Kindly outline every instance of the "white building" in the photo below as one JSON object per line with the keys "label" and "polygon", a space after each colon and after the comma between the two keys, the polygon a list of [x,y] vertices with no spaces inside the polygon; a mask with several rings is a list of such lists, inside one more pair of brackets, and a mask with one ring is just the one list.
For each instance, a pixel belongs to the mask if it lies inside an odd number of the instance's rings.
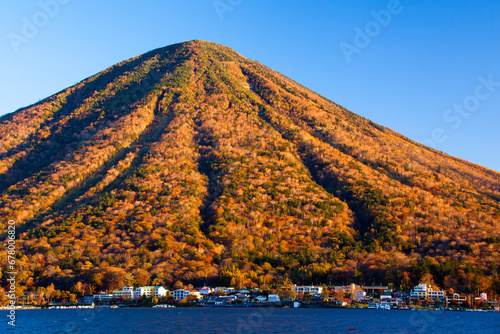
{"label": "white building", "polygon": [[189,295],[195,296],[199,301],[202,297],[202,296],[200,292],[201,291],[195,290],[191,290],[191,294]]}
{"label": "white building", "polygon": [[100,301],[108,301],[112,299],[113,298],[113,294],[99,293],[100,294],[95,294],[93,295],[93,299],[96,299]]}
{"label": "white building", "polygon": [[294,285],[294,289],[297,294],[307,294],[305,293],[314,294],[320,294],[324,291],[323,290],[322,286],[298,286]]}
{"label": "white building", "polygon": [[280,302],[280,299],[278,295],[276,294],[269,294],[268,298],[267,299],[268,302]]}
{"label": "white building", "polygon": [[253,299],[257,302],[261,303],[265,301],[266,301],[267,298],[264,296],[260,295],[256,297]]}
{"label": "white building", "polygon": [[[172,292],[172,298],[173,296],[174,300],[179,301],[184,299],[188,297],[192,292],[189,290],[183,289],[179,289]],[[199,295],[199,292],[198,293]]]}
{"label": "white building", "polygon": [[133,287],[124,287],[123,290],[115,291],[113,291],[113,298],[120,299],[133,299],[134,297],[134,291]]}
{"label": "white building", "polygon": [[414,287],[412,291],[411,290],[410,297],[413,298],[425,298],[434,299],[438,298],[444,301],[445,295],[444,291],[440,290],[436,290],[432,289],[432,286],[425,284],[422,283]]}
{"label": "white building", "polygon": [[199,293],[204,296],[209,295],[212,291],[213,290],[209,287],[204,287],[199,289]]}
{"label": "white building", "polygon": [[416,286],[414,286],[414,287],[410,294],[410,297],[413,298],[426,298],[427,296],[427,284],[420,284]]}
{"label": "white building", "polygon": [[217,287],[212,291],[215,293],[223,293],[228,294],[228,295],[233,293],[236,292],[235,288],[229,287]]}
{"label": "white building", "polygon": [[427,292],[428,292],[428,298],[429,298],[433,300],[437,298],[444,301],[445,295],[444,291],[440,290],[434,290],[430,288],[429,288]]}
{"label": "white building", "polygon": [[354,299],[357,301],[364,300],[366,296],[366,292],[360,289],[359,289],[355,291],[354,295]]}
{"label": "white building", "polygon": [[139,299],[144,295],[151,298],[153,297],[160,298],[166,296],[168,290],[167,290],[161,286],[145,286],[143,287],[139,287],[135,289],[134,293],[134,297],[135,299]]}

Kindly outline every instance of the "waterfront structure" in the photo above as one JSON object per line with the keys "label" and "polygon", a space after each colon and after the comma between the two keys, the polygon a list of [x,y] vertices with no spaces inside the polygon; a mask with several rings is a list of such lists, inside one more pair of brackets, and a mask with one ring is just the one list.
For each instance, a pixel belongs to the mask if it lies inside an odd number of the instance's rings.
{"label": "waterfront structure", "polygon": [[320,294],[324,291],[323,290],[322,286],[300,286],[294,285],[294,290],[296,294],[307,294],[305,293],[314,294]]}
{"label": "waterfront structure", "polygon": [[365,296],[368,294],[378,294],[391,293],[391,290],[387,287],[389,286],[379,286],[381,285],[370,286],[364,285],[360,286],[353,283],[352,284],[343,286],[334,286],[335,292],[336,293],[340,293],[347,294],[351,296],[351,298],[356,299],[356,292],[357,290],[361,290],[365,292]]}
{"label": "waterfront structure", "polygon": [[269,295],[267,299],[268,302],[280,302],[280,297],[276,294],[269,294]]}
{"label": "waterfront structure", "polygon": [[209,287],[205,287],[207,286],[200,288],[198,290],[201,295],[205,296],[210,294],[211,292],[212,294],[212,289]]}
{"label": "waterfront structure", "polygon": [[354,297],[353,295],[355,301],[360,301],[365,299],[366,297],[366,292],[362,290],[362,289],[358,287],[354,293]]}
{"label": "waterfront structure", "polygon": [[452,303],[453,304],[461,305],[466,303],[467,301],[467,296],[458,294],[459,293],[453,293],[455,294],[446,296],[446,303],[448,304]]}
{"label": "waterfront structure", "polygon": [[96,299],[99,301],[109,301],[113,298],[113,294],[101,293],[97,293],[99,294],[94,294],[93,297],[94,301]]}
{"label": "waterfront structure", "polygon": [[113,291],[113,298],[125,300],[126,299],[134,299],[134,288],[132,287],[125,287],[121,290],[115,291]]}
{"label": "waterfront structure", "polygon": [[[192,292],[191,290],[183,289],[179,289],[172,292],[172,296],[176,301],[180,301],[186,298],[192,294]],[[199,296],[199,291],[198,294]]]}
{"label": "waterfront structure", "polygon": [[410,297],[416,299],[422,299],[426,298],[433,299],[433,300],[437,298],[444,301],[445,295],[444,291],[440,290],[434,290],[431,285],[427,286],[427,284],[422,283],[414,287],[410,294]]}
{"label": "waterfront structure", "polygon": [[217,294],[217,293],[220,294],[224,293],[229,295],[230,294],[236,292],[235,288],[229,287],[217,287],[212,291]]}
{"label": "waterfront structure", "polygon": [[160,298],[166,296],[168,290],[167,290],[161,286],[142,286],[144,287],[139,287],[135,289],[134,294],[134,299],[139,299],[143,296]]}

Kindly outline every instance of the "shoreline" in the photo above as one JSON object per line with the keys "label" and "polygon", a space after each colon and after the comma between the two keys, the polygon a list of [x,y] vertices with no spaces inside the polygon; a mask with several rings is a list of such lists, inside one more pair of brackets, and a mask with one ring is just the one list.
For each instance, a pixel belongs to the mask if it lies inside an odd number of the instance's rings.
{"label": "shoreline", "polygon": [[[426,311],[449,312],[468,312],[491,313],[500,313],[500,310],[495,310],[473,309],[468,308],[460,309],[410,308],[396,308],[388,310],[378,309],[372,309],[361,307],[340,307],[318,306],[313,306],[299,307],[295,308],[287,306],[257,305],[251,304],[253,305],[220,305],[186,306],[177,306],[171,305],[161,306],[125,306],[111,305],[93,306],[85,305],[67,306],[31,307],[16,306],[15,310],[63,310],[86,309],[174,309],[172,308],[181,309],[204,309],[208,308],[213,309],[232,309],[236,308],[240,309],[255,308],[271,308],[294,309],[340,309],[363,310],[386,311]],[[12,308],[4,307],[0,307],[0,311],[10,311]]]}

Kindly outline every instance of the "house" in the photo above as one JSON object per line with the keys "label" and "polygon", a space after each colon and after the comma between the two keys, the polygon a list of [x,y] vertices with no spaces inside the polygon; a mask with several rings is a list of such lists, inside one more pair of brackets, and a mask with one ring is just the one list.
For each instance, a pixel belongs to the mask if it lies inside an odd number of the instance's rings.
{"label": "house", "polygon": [[133,287],[125,287],[121,290],[117,291],[113,291],[113,298],[118,299],[123,299],[121,300],[129,299],[133,299],[134,297],[134,291]]}
{"label": "house", "polygon": [[218,296],[210,296],[206,295],[202,300],[203,303],[207,305],[215,305],[217,306],[222,305],[222,302],[221,302],[217,300]]}
{"label": "house", "polygon": [[[220,302],[222,305],[226,304],[230,304],[234,303],[237,299],[237,297],[235,296],[218,296],[216,300],[216,302]],[[216,304],[217,306],[217,303]]]}
{"label": "house", "polygon": [[491,308],[492,308],[496,311],[500,311],[500,303],[496,301],[487,301],[487,302]]}
{"label": "house", "polygon": [[223,293],[228,294],[234,293],[236,290],[234,288],[230,287],[216,287],[213,291],[214,293],[223,294]]}
{"label": "house", "polygon": [[266,301],[268,299],[264,296],[260,295],[254,298],[254,300],[255,302],[262,303]]}
{"label": "house", "polygon": [[241,293],[237,293],[236,296],[238,299],[243,300],[244,300],[244,301],[249,299],[250,295],[249,297],[249,294],[243,293],[239,292]]}
{"label": "house", "polygon": [[364,300],[366,296],[366,292],[362,290],[360,289],[362,288],[358,288],[354,293],[354,300],[359,301]]}
{"label": "house", "polygon": [[210,294],[211,292],[212,294],[212,289],[209,287],[205,287],[207,286],[200,288],[198,290],[200,294],[201,295],[206,296]]}
{"label": "house", "polygon": [[276,294],[269,294],[268,298],[267,299],[268,302],[280,302],[280,297]]}
{"label": "house", "polygon": [[143,296],[160,298],[166,296],[168,290],[167,290],[161,286],[146,286],[142,287],[139,287],[135,289],[134,294],[134,299],[139,299]]}
{"label": "house", "polygon": [[388,298],[386,299],[381,300],[381,304],[382,306],[389,305],[389,307],[393,308],[397,308],[402,306],[402,299],[396,298]]}

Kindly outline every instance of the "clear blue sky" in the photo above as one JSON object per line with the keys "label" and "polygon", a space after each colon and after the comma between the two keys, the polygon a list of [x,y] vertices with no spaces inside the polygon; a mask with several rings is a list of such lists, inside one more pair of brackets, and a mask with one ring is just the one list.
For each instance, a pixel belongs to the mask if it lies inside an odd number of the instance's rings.
{"label": "clear blue sky", "polygon": [[[492,0],[474,1],[452,0],[422,1],[400,0],[362,1],[346,0],[301,1],[295,0],[147,0],[141,1],[119,0],[24,0],[20,1],[1,1],[0,9],[0,115],[34,103],[118,62],[159,47],[194,39],[200,39],[223,44],[282,73],[358,114],[395,130],[417,141],[432,144],[438,149],[450,154],[500,171],[500,1]],[[372,12],[380,14],[377,20]],[[29,29],[32,23],[37,30]]]}

